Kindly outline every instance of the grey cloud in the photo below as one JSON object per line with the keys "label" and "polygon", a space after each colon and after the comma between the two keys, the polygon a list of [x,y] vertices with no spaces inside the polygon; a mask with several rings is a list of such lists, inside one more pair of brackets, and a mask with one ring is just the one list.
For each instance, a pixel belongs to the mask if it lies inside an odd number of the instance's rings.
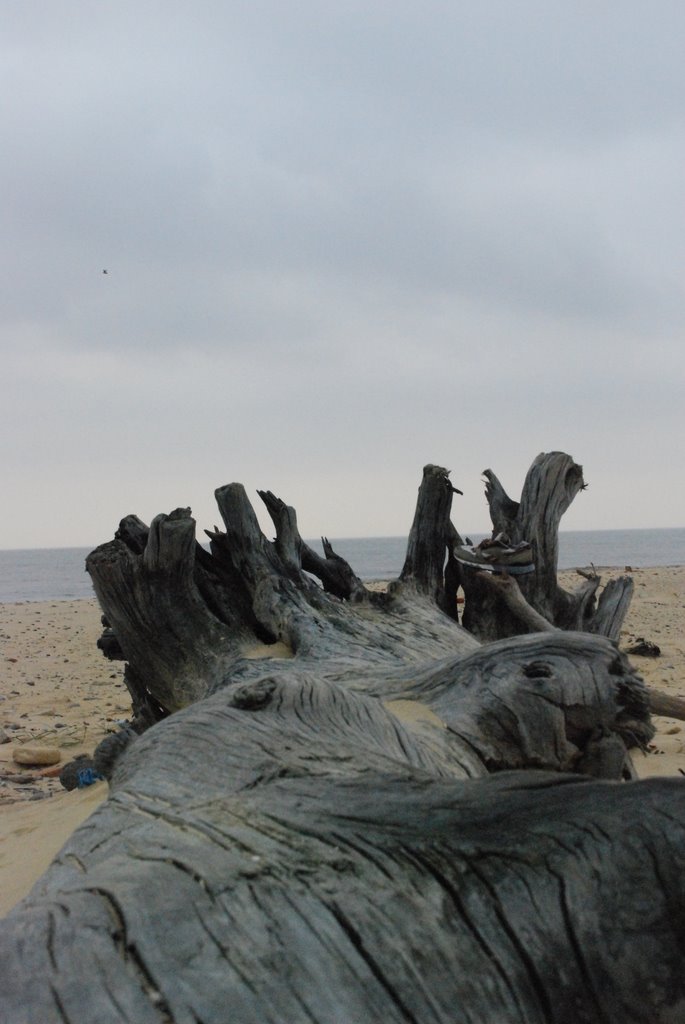
{"label": "grey cloud", "polygon": [[[634,293],[634,281],[602,267],[601,252],[608,242],[596,224],[596,205],[615,203],[607,178],[618,161],[606,140],[635,132],[643,121],[629,85],[644,78],[654,90],[656,69],[664,69],[642,37],[629,37],[628,54],[620,48],[622,24],[604,15],[568,20],[559,8],[530,5],[530,16],[500,8],[496,19],[446,10],[441,4],[419,18],[407,6],[359,21],[359,11],[299,21],[262,3],[248,13],[218,15],[216,33],[199,32],[205,50],[192,56],[193,22],[173,17],[138,27],[148,43],[138,50],[119,26],[103,69],[82,44],[74,56],[86,65],[83,76],[72,69],[61,109],[44,86],[35,110],[42,131],[26,139],[26,166],[17,161],[14,183],[15,215],[54,228],[56,248],[65,232],[85,245],[96,236],[116,261],[129,262],[132,237],[138,254],[183,272],[209,271],[217,259],[236,271],[284,265],[397,278],[406,285],[491,290],[535,302],[527,278],[537,281],[540,294],[567,284],[571,308],[589,292],[589,309],[613,292]],[[586,98],[586,109],[578,125],[581,130],[604,105],[608,112],[599,154],[585,151],[590,131],[575,133],[565,105]],[[610,93],[617,57],[642,58],[622,71],[623,101]],[[182,44],[181,27],[189,29],[191,55],[179,48],[165,54],[164,43]],[[658,109],[665,118],[678,93],[671,84]],[[545,47],[536,47],[532,28],[552,34]],[[237,59],[242,44],[256,65]],[[563,54],[574,56],[572,81]],[[589,251],[598,265],[586,266]],[[495,106],[504,117],[490,119]],[[662,168],[649,168],[655,181]]]}
{"label": "grey cloud", "polygon": [[[593,448],[600,421],[629,422],[625,409],[640,404],[642,420],[661,423],[655,449],[677,434],[683,312],[683,74],[680,50],[685,10],[679,3],[597,5],[527,0],[520,4],[386,3],[205,3],[195,12],[179,1],[53,6],[26,0],[12,8],[3,35],[1,128],[11,156],[0,167],[4,240],[0,278],[0,338],[8,384],[2,416],[13,468],[49,457],[55,465],[70,447],[87,463],[104,447],[119,449],[120,474],[145,475],[139,464],[155,463],[165,498],[171,475],[214,475],[211,438],[216,430],[228,452],[244,436],[235,474],[258,464],[278,472],[277,448],[297,450],[299,467],[288,467],[296,491],[319,502],[333,462],[343,478],[372,489],[380,465],[384,487],[396,495],[424,460],[454,461],[442,439],[455,436],[465,477],[478,473],[499,443],[512,474],[541,447]],[[27,418],[44,422],[44,431],[19,427]]]}

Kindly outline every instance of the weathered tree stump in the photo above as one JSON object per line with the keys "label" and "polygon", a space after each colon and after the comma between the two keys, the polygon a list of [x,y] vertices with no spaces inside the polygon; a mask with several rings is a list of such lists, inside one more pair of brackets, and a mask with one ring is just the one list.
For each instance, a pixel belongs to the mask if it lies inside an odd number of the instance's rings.
{"label": "weathered tree stump", "polygon": [[[596,601],[601,579],[597,573],[583,574],[583,583],[573,592],[564,591],[557,582],[559,523],[578,492],[585,488],[581,467],[563,452],[540,454],[534,461],[526,477],[519,502],[512,501],[491,469],[484,472],[487,481],[486,492],[494,534],[505,533],[514,544],[525,541],[531,544],[535,569],[530,575],[517,577],[517,582],[525,602],[551,624],[561,629],[593,632],[617,640],[632,596],[633,582],[630,575],[611,581]],[[537,631],[540,625],[526,620],[520,609],[505,600],[501,592],[491,587],[492,579],[476,569],[462,567],[461,582],[465,595],[464,625],[483,641]]]}
{"label": "weathered tree stump", "polygon": [[[2,1010],[10,1022],[167,1022],[321,1022],[661,1022],[683,1020],[685,782],[632,782],[628,747],[644,746],[652,735],[645,686],[613,641],[599,632],[559,630],[559,616],[575,601],[575,626],[583,600],[559,598],[542,566],[518,608],[538,615],[541,630],[483,645],[455,619],[455,529],[449,520],[453,489],[445,470],[431,465],[424,472],[404,569],[387,594],[371,593],[325,540],[321,558],[300,539],[295,512],[268,491],[261,494],[275,524],[275,541],[264,538],[242,486],[233,484],[216,491],[225,529],[210,532],[210,553],[197,545],[188,509],[156,518],[149,530],[134,517],[123,520],[115,540],[93,551],[86,562],[110,631],[126,661],[136,726],[105,744],[95,762],[110,778],[110,797],[73,836],[29,895],[5,921],[0,940]],[[547,467],[539,476],[572,491],[579,478]],[[516,524],[514,504],[497,488],[496,515]],[[530,494],[521,524],[528,531],[535,518]],[[530,537],[539,552],[550,558],[550,539]]]}

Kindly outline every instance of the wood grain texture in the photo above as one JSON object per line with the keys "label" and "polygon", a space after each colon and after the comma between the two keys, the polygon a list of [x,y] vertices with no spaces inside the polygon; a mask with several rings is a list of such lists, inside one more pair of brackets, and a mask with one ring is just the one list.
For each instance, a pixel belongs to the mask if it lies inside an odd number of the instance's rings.
{"label": "wood grain texture", "polygon": [[225,691],[171,717],[134,741],[118,763],[109,800],[78,830],[33,892],[5,921],[0,943],[5,1020],[17,1021],[378,1021],[658,1021],[682,996],[685,785],[673,780],[629,784],[589,782],[578,776],[514,771],[466,781],[429,753],[375,700],[304,678]]}

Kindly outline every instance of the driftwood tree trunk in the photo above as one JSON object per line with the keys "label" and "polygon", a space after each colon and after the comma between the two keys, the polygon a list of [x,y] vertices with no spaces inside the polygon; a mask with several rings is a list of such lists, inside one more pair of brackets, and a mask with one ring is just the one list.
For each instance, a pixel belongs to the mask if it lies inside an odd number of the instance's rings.
{"label": "driftwood tree trunk", "polygon": [[[110,797],[74,835],[24,902],[6,919],[0,938],[2,1019],[16,1022],[260,1022],[470,1022],[673,1021],[685,1019],[684,943],[685,782],[620,783],[630,774],[627,747],[645,744],[652,735],[644,684],[607,636],[554,629],[550,606],[538,611],[546,630],[482,645],[455,620],[456,567],[450,553],[458,538],[449,518],[453,490],[445,470],[431,465],[424,472],[404,569],[387,594],[371,594],[326,541],[322,558],[300,540],[295,512],[268,491],[261,494],[275,526],[275,541],[265,539],[242,487],[232,484],[215,492],[225,528],[211,532],[211,553],[198,546],[188,509],[157,518],[148,529],[133,516],[123,521],[115,540],[90,554],[87,565],[107,621],[105,649],[126,659],[136,727],[107,740],[96,757],[110,780]],[[502,491],[497,503],[513,524],[517,513]]]}

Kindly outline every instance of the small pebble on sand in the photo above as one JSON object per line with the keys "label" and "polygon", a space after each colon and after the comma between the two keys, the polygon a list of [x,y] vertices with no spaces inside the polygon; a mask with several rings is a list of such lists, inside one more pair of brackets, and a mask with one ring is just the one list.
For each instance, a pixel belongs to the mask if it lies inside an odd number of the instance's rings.
{"label": "small pebble on sand", "polygon": [[55,747],[41,746],[30,744],[26,744],[14,748],[13,753],[13,759],[17,764],[30,765],[50,765],[58,763],[61,759],[61,753],[59,749]]}

